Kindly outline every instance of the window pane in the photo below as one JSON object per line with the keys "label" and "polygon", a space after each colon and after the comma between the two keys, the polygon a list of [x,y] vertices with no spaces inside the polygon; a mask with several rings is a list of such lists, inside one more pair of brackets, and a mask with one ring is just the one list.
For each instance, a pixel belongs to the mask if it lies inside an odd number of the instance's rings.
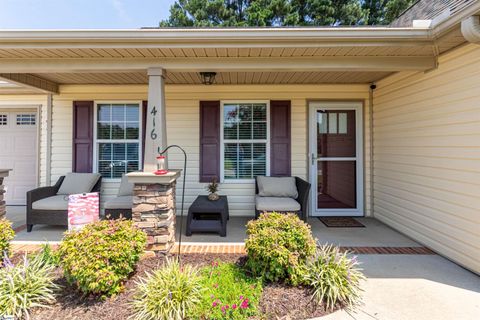
{"label": "window pane", "polygon": [[228,140],[229,139],[238,139],[238,124],[234,123],[225,123],[224,126],[224,139]]}
{"label": "window pane", "polygon": [[126,139],[138,139],[139,137],[139,123],[137,122],[127,122],[126,125],[126,129],[125,136],[126,134]]}
{"label": "window pane", "polygon": [[252,119],[252,106],[249,104],[245,104],[240,106],[239,115],[239,120],[242,121],[246,121],[250,122]]}
{"label": "window pane", "polygon": [[317,113],[317,119],[318,133],[323,134],[327,133],[327,115],[325,112],[319,111]]}
{"label": "window pane", "polygon": [[328,132],[331,134],[336,134],[337,132],[337,113],[328,113],[329,124],[328,129],[329,127]]}
{"label": "window pane", "polygon": [[111,161],[99,161],[98,167],[98,171],[103,177],[107,178],[111,178],[112,170],[111,164],[112,165]]}
{"label": "window pane", "polygon": [[253,144],[253,153],[252,157],[253,157],[252,177],[258,176],[261,175],[266,175],[266,144],[262,144],[258,143],[257,144]]}
{"label": "window pane", "polygon": [[241,179],[248,179],[252,178],[252,145],[250,144],[239,144],[238,163],[239,163],[238,178]]}
{"label": "window pane", "polygon": [[338,133],[341,134],[346,134],[347,132],[347,113],[339,113],[339,124]]}
{"label": "window pane", "polygon": [[121,123],[115,122],[117,123],[112,123],[112,139],[118,139],[122,140],[125,139],[125,123]]}
{"label": "window pane", "polygon": [[227,143],[224,147],[224,178],[227,179],[236,179],[237,177],[237,144],[233,144]]}
{"label": "window pane", "polygon": [[127,105],[126,108],[126,121],[130,121],[139,122],[139,109],[138,105]]}
{"label": "window pane", "polygon": [[139,162],[137,161],[128,161],[127,164],[127,173],[137,171],[139,170]]}
{"label": "window pane", "polygon": [[258,105],[254,105],[253,108],[253,120],[256,121],[266,121],[266,105],[264,104],[260,104]]}
{"label": "window pane", "polygon": [[99,146],[99,160],[111,160],[112,158],[112,145],[109,143],[101,143]]}
{"label": "window pane", "polygon": [[110,114],[110,105],[99,104],[97,107],[98,107],[97,116],[97,120],[100,121],[111,121]]}
{"label": "window pane", "polygon": [[240,123],[239,128],[239,139],[248,140],[252,139],[252,123],[250,122],[243,122],[245,123]]}
{"label": "window pane", "polygon": [[114,144],[113,145],[113,159],[111,160],[126,160],[126,149],[125,151],[126,144],[120,143],[116,143]]}
{"label": "window pane", "polygon": [[126,172],[126,162],[124,161],[115,161],[113,167],[112,174],[112,178],[121,178],[123,174],[127,173]]}
{"label": "window pane", "polygon": [[253,123],[253,139],[267,139],[267,123],[265,122],[263,123]]}
{"label": "window pane", "polygon": [[111,139],[111,127],[109,123],[98,123],[97,126],[97,138],[100,139]]}
{"label": "window pane", "polygon": [[124,122],[125,120],[125,106],[123,105],[112,105],[112,119],[110,120],[115,121]]}
{"label": "window pane", "polygon": [[139,149],[138,151],[139,144],[137,143],[128,143],[127,146],[127,156],[126,160],[139,160]]}
{"label": "window pane", "polygon": [[237,120],[237,105],[224,105],[224,121],[227,122],[236,122]]}

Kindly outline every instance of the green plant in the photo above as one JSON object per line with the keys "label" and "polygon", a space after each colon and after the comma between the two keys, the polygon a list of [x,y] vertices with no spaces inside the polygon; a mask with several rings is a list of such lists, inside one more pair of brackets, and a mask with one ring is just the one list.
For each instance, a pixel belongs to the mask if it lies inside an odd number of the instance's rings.
{"label": "green plant", "polygon": [[209,193],[211,194],[216,193],[219,189],[219,185],[216,177],[215,176],[207,186],[206,188]]}
{"label": "green plant", "polygon": [[160,269],[151,274],[147,274],[147,278],[141,278],[137,283],[137,290],[134,296],[133,304],[134,314],[132,318],[139,320],[172,319],[184,319],[189,311],[193,310],[199,304],[202,294],[202,287],[197,269],[189,265],[185,265],[181,266],[177,260],[167,260],[166,264]]}
{"label": "green plant", "polygon": [[123,220],[103,220],[87,225],[79,231],[66,232],[57,252],[60,258],[60,265],[63,269],[67,280],[70,284],[74,284],[85,294],[101,295],[102,298],[119,293],[123,288],[123,283],[134,270],[135,266],[143,252],[146,244],[146,234],[134,226],[131,221]]}
{"label": "green plant", "polygon": [[13,228],[12,230],[11,224],[8,220],[4,219],[0,219],[0,254],[3,258],[3,256],[8,256],[10,253],[10,241],[14,238],[15,234]]}
{"label": "green plant", "polygon": [[272,212],[274,213],[263,213],[258,219],[248,222],[247,227],[247,238],[245,242],[245,246],[248,257],[246,264],[246,268],[252,272],[255,276],[261,276],[268,281],[276,281],[285,279],[293,284],[298,284],[301,280],[304,265],[308,258],[313,256],[315,252],[315,241],[311,233],[310,226],[303,222],[294,214],[283,214]]}
{"label": "green plant", "polygon": [[263,289],[261,279],[257,279],[246,276],[244,271],[237,265],[230,263],[222,263],[214,262],[210,267],[206,267],[201,270],[203,287],[205,288],[200,305],[190,317],[194,319],[248,319],[249,317],[257,315],[259,302]]}
{"label": "green plant", "polygon": [[360,282],[365,279],[361,271],[356,257],[349,258],[346,252],[340,252],[339,248],[331,245],[325,245],[318,247],[316,257],[307,263],[306,268],[308,271],[305,276],[305,284],[311,286],[313,290],[312,299],[318,303],[325,302],[327,309],[333,309],[336,304],[341,304],[348,308],[352,308],[360,301],[361,293]]}
{"label": "green plant", "polygon": [[54,293],[59,287],[54,281],[53,267],[44,264],[39,256],[34,256],[29,259],[25,254],[22,264],[13,265],[6,257],[4,263],[4,268],[0,268],[0,317],[9,315],[19,319],[22,318],[30,319],[29,310],[33,307],[46,307],[55,301]]}
{"label": "green plant", "polygon": [[59,257],[58,252],[53,249],[52,248],[48,243],[46,243],[41,246],[41,250],[38,252],[34,254],[34,255],[38,256],[38,260],[39,258],[43,264],[46,265],[55,267],[59,266],[60,260],[59,262]]}

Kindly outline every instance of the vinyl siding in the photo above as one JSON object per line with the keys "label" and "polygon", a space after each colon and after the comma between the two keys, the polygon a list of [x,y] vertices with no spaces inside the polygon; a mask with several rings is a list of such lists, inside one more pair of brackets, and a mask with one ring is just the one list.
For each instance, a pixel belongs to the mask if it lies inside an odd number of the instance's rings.
{"label": "vinyl siding", "polygon": [[47,134],[47,95],[0,95],[0,108],[10,108],[14,109],[31,108],[40,107],[38,116],[37,114],[39,130],[39,141],[37,142],[38,148],[38,153],[39,157],[37,163],[38,166],[37,179],[39,186],[44,186],[48,183],[46,178],[47,170],[46,156]]}
{"label": "vinyl siding", "polygon": [[[205,183],[199,183],[199,101],[204,100],[292,100],[292,175],[308,179],[308,142],[307,100],[351,100],[364,101],[368,107],[368,85],[219,85],[215,86],[193,85],[166,85],[167,121],[167,138],[169,144],[177,144],[185,148],[188,155],[186,199],[186,208],[200,194],[206,194]],[[142,101],[147,98],[147,86],[143,85],[114,86],[102,85],[62,85],[60,89],[60,94],[53,97],[52,153],[52,182],[61,175],[71,171],[72,157],[72,104],[74,100],[95,100],[99,101],[128,100]],[[225,183],[220,185],[220,193],[229,196],[230,214],[252,216],[254,212],[254,185],[241,183]],[[103,202],[116,195],[118,188],[118,182],[104,182],[103,187]],[[183,168],[183,156],[174,150],[169,153],[169,168]],[[177,199],[181,198],[181,188],[182,178],[178,185]],[[368,159],[368,137],[365,141],[365,154]],[[368,163],[367,159],[365,174],[368,178]],[[368,129],[368,114],[363,117],[367,119],[366,128]],[[370,196],[367,189],[364,196]],[[366,129],[365,136],[369,137]]]}
{"label": "vinyl siding", "polygon": [[468,45],[440,57],[438,69],[425,73],[402,72],[380,81],[374,95],[374,216],[389,225],[475,272],[480,273],[480,79],[480,46]]}

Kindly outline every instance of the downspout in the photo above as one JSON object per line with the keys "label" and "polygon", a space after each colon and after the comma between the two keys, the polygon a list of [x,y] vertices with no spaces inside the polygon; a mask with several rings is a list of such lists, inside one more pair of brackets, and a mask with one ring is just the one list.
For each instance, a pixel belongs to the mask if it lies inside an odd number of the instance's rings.
{"label": "downspout", "polygon": [[476,44],[480,44],[480,16],[471,16],[461,21],[461,31],[463,36],[468,42]]}
{"label": "downspout", "polygon": [[369,183],[370,195],[369,199],[370,209],[370,216],[374,217],[374,144],[373,146],[374,141],[374,137],[373,133],[374,127],[373,123],[374,119],[373,114],[373,93],[376,88],[376,84],[371,82],[369,93],[369,143],[370,147],[369,150],[369,177],[370,175]]}
{"label": "downspout", "polygon": [[45,171],[46,177],[46,186],[51,186],[51,170],[52,140],[52,105],[53,101],[52,94],[47,94],[46,127],[46,159],[45,157],[46,165]]}

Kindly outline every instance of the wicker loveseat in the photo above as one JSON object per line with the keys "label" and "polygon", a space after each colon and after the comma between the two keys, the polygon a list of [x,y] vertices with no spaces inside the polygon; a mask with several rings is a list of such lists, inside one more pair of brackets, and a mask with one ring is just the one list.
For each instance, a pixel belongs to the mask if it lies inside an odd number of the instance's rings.
{"label": "wicker loveseat", "polygon": [[68,226],[68,195],[77,193],[96,192],[100,193],[101,189],[101,184],[102,178],[100,174],[80,173],[70,173],[65,176],[61,176],[54,186],[42,187],[27,192],[27,201],[26,216],[27,232],[31,232],[34,224],[57,225]]}
{"label": "wicker loveseat", "polygon": [[258,176],[255,180],[256,193],[255,204],[256,208],[255,212],[255,216],[257,219],[262,212],[274,212],[288,213],[286,212],[296,213],[302,220],[306,221],[308,212],[308,201],[311,184],[308,182],[298,177],[268,177]]}

